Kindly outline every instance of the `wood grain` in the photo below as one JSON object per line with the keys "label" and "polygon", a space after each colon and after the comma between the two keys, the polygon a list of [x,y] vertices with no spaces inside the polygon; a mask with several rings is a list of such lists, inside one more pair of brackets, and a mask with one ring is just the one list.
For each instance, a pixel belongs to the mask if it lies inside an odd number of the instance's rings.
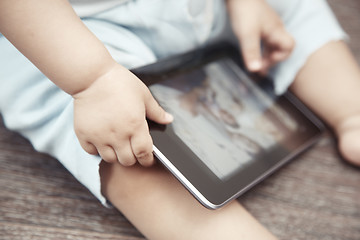
{"label": "wood grain", "polygon": [[[117,210],[105,208],[53,158],[47,155],[36,152],[26,140],[17,134],[6,129],[0,120],[0,239],[4,240],[31,239],[80,239],[139,240],[145,238]],[[353,167],[343,162],[336,150],[336,141],[328,131],[318,144],[247,193],[239,199],[254,216],[281,239],[288,239],[355,240],[360,240],[360,170]],[[331,4],[342,25],[351,37],[350,46],[360,63],[360,0],[330,0]]]}

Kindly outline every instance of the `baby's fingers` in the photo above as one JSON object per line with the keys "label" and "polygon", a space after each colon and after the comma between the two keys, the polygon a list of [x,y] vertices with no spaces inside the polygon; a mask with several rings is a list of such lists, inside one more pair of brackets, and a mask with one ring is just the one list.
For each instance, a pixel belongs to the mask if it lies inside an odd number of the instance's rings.
{"label": "baby's fingers", "polygon": [[100,146],[97,148],[100,156],[103,160],[110,163],[114,163],[117,162],[118,159],[116,154],[113,148],[109,145],[102,145],[104,146]]}
{"label": "baby's fingers", "polygon": [[107,145],[103,145],[98,147],[98,150],[99,154],[103,160],[109,163],[114,163],[119,162],[121,165],[126,166],[131,166],[135,164],[136,160],[133,154],[129,143],[114,142],[113,146]]}
{"label": "baby's fingers", "polygon": [[97,149],[92,143],[79,139],[80,144],[84,150],[88,153],[92,155],[97,155],[98,153]]}
{"label": "baby's fingers", "polygon": [[115,145],[114,149],[117,156],[117,159],[120,164],[124,166],[131,166],[135,164],[136,163],[136,159],[133,153],[129,142],[122,144],[119,142]]}
{"label": "baby's fingers", "polygon": [[146,122],[144,120],[144,123],[131,138],[130,145],[131,143],[131,147],[133,154],[139,163],[144,166],[150,166],[154,164],[153,147],[153,142],[151,137],[149,133],[149,130]]}
{"label": "baby's fingers", "polygon": [[238,37],[239,39],[240,46],[244,61],[246,66],[249,71],[253,71],[255,72],[261,70],[262,66],[262,61],[261,48],[260,37],[259,33],[255,30],[251,30],[251,31],[244,32]]}
{"label": "baby's fingers", "polygon": [[161,124],[167,124],[173,121],[173,116],[165,111],[157,102],[151,94],[149,90],[148,92],[145,103],[146,113],[147,118],[148,118],[151,120]]}
{"label": "baby's fingers", "polygon": [[249,71],[256,72],[261,70],[262,66],[261,38],[261,26],[260,17],[263,16],[258,16],[259,4],[255,1],[248,1],[228,0],[227,3],[229,13],[232,27],[234,33],[238,39],[241,50],[242,56],[246,67]]}
{"label": "baby's fingers", "polygon": [[280,25],[274,30],[264,38],[264,61],[267,62],[268,66],[270,67],[288,58],[290,55],[295,45],[295,42],[293,38],[286,30],[282,25]]}

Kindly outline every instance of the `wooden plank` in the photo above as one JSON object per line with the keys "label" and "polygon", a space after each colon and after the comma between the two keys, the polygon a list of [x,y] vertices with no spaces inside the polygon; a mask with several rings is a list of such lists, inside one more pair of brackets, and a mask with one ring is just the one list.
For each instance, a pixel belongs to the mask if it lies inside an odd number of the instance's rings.
{"label": "wooden plank", "polygon": [[1,239],[22,240],[44,239],[51,240],[65,239],[88,240],[96,240],[101,239],[112,240],[116,240],[120,239],[125,240],[137,240],[144,239],[141,237],[124,236],[120,238],[118,234],[99,233],[92,231],[84,231],[76,229],[56,228],[50,227],[46,227],[35,225],[27,225],[23,224],[11,223],[4,224],[0,223],[0,232],[3,233]]}

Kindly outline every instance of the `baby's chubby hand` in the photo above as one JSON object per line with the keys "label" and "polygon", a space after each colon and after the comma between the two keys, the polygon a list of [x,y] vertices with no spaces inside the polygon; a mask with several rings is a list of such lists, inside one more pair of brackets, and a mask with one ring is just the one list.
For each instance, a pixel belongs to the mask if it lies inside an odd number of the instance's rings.
{"label": "baby's chubby hand", "polygon": [[149,133],[146,117],[160,124],[169,124],[174,118],[161,108],[151,94],[148,88],[134,75],[129,71],[120,65],[116,64],[112,68],[100,77],[95,80],[89,87],[74,95],[74,125],[76,134],[84,150],[91,154],[99,154],[104,161],[113,163],[119,161],[122,165],[127,166],[133,165],[137,161],[144,166],[149,166],[154,163],[152,138]]}
{"label": "baby's chubby hand", "polygon": [[277,63],[286,59],[290,54],[294,47],[295,43],[291,35],[286,30],[280,18],[274,10],[263,0],[228,0],[227,4],[233,30],[239,41],[243,57],[245,64],[249,71],[256,72],[266,73],[269,68]]}

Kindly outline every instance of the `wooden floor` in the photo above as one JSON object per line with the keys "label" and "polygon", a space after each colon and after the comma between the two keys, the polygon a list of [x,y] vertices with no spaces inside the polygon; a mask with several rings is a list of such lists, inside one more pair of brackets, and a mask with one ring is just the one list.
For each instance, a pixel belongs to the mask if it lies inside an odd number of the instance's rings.
{"label": "wooden floor", "polygon": [[[116,209],[106,209],[55,160],[49,156],[35,152],[27,141],[15,133],[6,130],[0,120],[0,240],[35,239],[111,239],[126,240],[145,239]],[[360,170],[350,166],[342,161],[336,150],[336,141],[328,131],[315,147],[305,153],[239,199],[254,216],[276,235],[281,239],[287,240],[291,239],[304,240],[316,239],[323,240],[360,240]],[[330,2],[344,27],[352,38],[350,45],[360,63],[360,0],[331,0]]]}

